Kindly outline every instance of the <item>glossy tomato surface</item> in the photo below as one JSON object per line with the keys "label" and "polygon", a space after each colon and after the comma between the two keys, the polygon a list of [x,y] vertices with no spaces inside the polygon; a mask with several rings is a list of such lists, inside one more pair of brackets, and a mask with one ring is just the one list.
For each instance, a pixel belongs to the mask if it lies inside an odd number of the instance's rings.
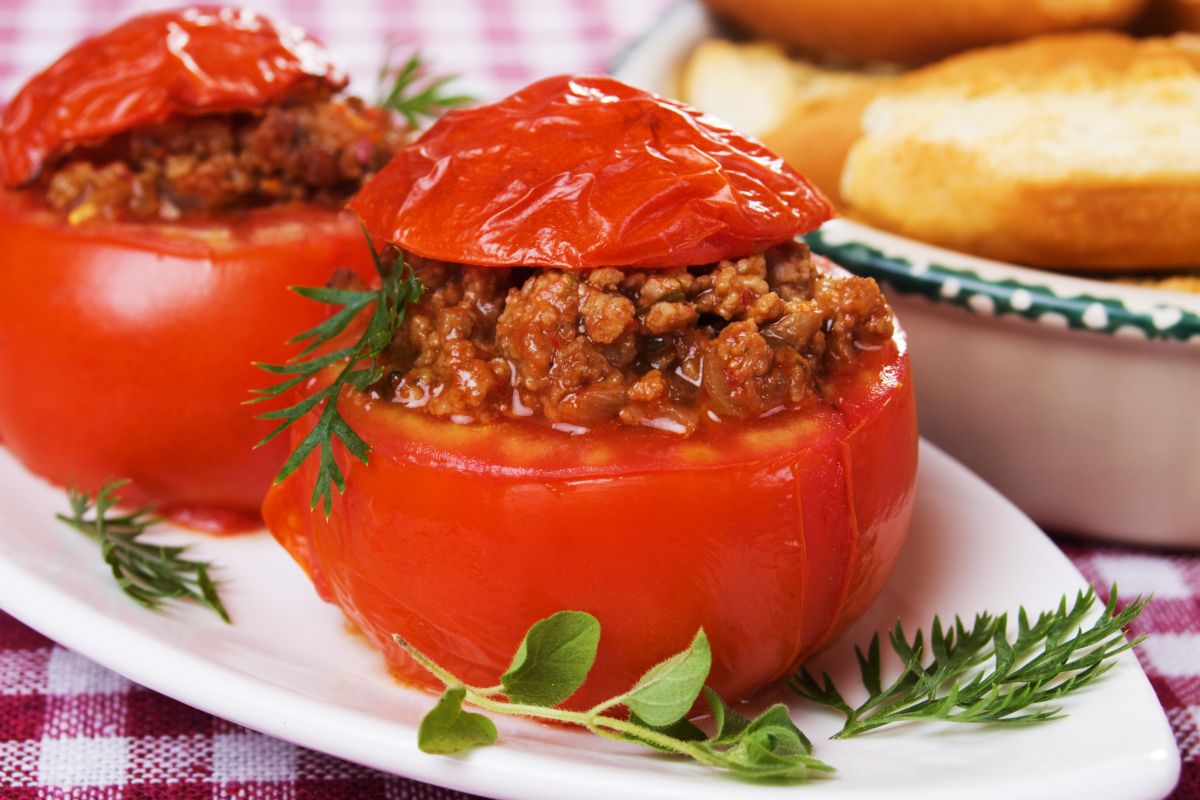
{"label": "glossy tomato surface", "polygon": [[0,113],[0,182],[9,187],[22,186],[37,178],[45,163],[74,145],[94,145],[113,135],[175,116],[259,109],[286,96],[318,87],[338,90],[348,81],[319,44],[297,28],[276,24],[254,12],[242,9],[201,6],[143,14],[99,35],[80,42],[46,70],[32,78]]}
{"label": "glossy tomato surface", "polygon": [[308,206],[288,206],[252,212],[226,221],[178,225],[88,223],[71,227],[21,193],[0,193],[0,439],[28,468],[58,484],[70,484],[91,491],[115,477],[132,479],[123,496],[131,503],[152,502],[199,524],[196,510],[256,513],[270,480],[286,455],[282,439],[256,451],[251,448],[272,426],[252,416],[263,408],[243,405],[251,389],[272,382],[252,361],[284,361],[292,351],[283,341],[322,318],[324,309],[287,291],[289,285],[323,285],[339,266],[373,275],[368,247],[357,223],[345,215]]}
{"label": "glossy tomato surface", "polygon": [[374,236],[413,254],[444,261],[484,266],[539,266],[578,269],[611,266],[674,268],[736,258],[815,229],[832,215],[832,208],[812,185],[761,144],[695,109],[600,75],[565,75],[543,79],[494,104],[448,113],[390,162],[349,204]]}
{"label": "glossy tomato surface", "polygon": [[392,643],[391,634],[400,634],[467,682],[494,686],[529,624],[562,609],[579,609],[598,616],[603,629],[594,673],[567,705],[583,707],[628,688],[647,667],[684,648],[701,625],[712,641],[714,664],[709,684],[729,700],[739,698],[781,676],[849,624],[878,595],[898,555],[911,517],[917,452],[916,419],[902,332],[888,346],[866,354],[829,387],[835,403],[819,402],[761,419],[707,424],[691,438],[616,426],[573,436],[528,421],[458,426],[355,393],[344,395],[340,407],[348,422],[372,447],[368,464],[342,458],[348,484],[345,493],[334,496],[330,517],[308,507],[315,467],[312,461],[268,494],[263,515],[275,536],[304,567],[325,599],[336,603],[382,648],[396,674],[423,685],[433,682]]}

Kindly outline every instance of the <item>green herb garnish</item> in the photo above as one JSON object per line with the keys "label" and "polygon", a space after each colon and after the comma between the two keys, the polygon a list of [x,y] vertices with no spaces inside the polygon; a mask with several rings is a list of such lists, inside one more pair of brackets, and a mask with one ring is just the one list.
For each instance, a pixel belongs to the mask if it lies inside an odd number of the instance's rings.
{"label": "green herb garnish", "polygon": [[379,73],[379,82],[382,89],[378,102],[378,106],[400,113],[412,128],[418,128],[423,120],[435,118],[450,108],[461,106],[474,102],[474,98],[464,94],[453,94],[445,91],[447,85],[454,80],[455,76],[430,78],[419,53],[414,54],[398,67],[392,65],[390,52]]}
{"label": "green herb garnish", "polygon": [[[689,757],[700,763],[745,778],[781,778],[797,780],[832,769],[811,755],[812,745],[791,720],[786,706],[775,704],[750,721],[730,710],[715,692],[704,686],[711,666],[710,642],[700,629],[687,649],[649,669],[628,691],[581,712],[557,708],[581,686],[594,664],[601,628],[594,616],[580,611],[562,611],[536,623],[528,630],[498,686],[484,688],[469,686],[397,635],[394,639],[414,660],[445,684],[447,690],[419,725],[418,746],[427,753],[450,754],[497,741],[497,730],[489,718],[463,709],[464,702],[490,712],[577,725],[601,736],[632,741],[663,752]],[[712,716],[714,731],[710,736],[685,718],[703,691]],[[604,713],[623,708],[628,712],[628,719]]]}
{"label": "green herb garnish", "polygon": [[800,696],[844,714],[847,720],[835,738],[848,738],[895,722],[928,720],[1015,725],[1045,722],[1063,717],[1062,708],[1046,705],[1094,681],[1111,667],[1113,657],[1141,642],[1144,636],[1128,641],[1123,631],[1141,612],[1148,601],[1140,596],[1118,613],[1116,605],[1117,591],[1114,585],[1103,613],[1087,630],[1082,627],[1097,598],[1093,589],[1080,592],[1070,606],[1065,595],[1055,611],[1042,612],[1032,624],[1024,608],[1018,613],[1016,639],[1010,641],[1007,615],[978,614],[969,630],[959,617],[948,630],[935,616],[927,645],[922,630],[909,639],[899,621],[889,635],[889,643],[902,662],[902,672],[887,687],[883,687],[879,634],[875,635],[866,653],[856,647],[861,679],[869,697],[855,708],[850,706],[827,673],[819,681],[804,667],[788,682]]}
{"label": "green herb garnish", "polygon": [[[801,779],[833,769],[812,756],[812,744],[792,722],[787,705],[775,704],[751,720],[734,713],[705,683],[712,664],[708,640],[701,629],[687,649],[650,669],[630,690],[582,712],[557,708],[584,682],[594,662],[600,635],[599,621],[582,611],[562,611],[531,626],[497,687],[469,686],[397,635],[394,639],[411,657],[448,687],[418,730],[418,746],[427,753],[450,754],[497,741],[496,727],[488,717],[464,710],[465,702],[490,712],[577,725],[601,736],[632,741],[746,778]],[[1145,636],[1128,641],[1123,632],[1149,602],[1140,596],[1118,613],[1115,585],[1103,613],[1089,628],[1082,627],[1097,601],[1094,590],[1081,591],[1070,606],[1065,595],[1055,610],[1041,613],[1032,624],[1024,608],[1019,611],[1015,640],[1008,635],[1007,615],[978,614],[969,630],[959,617],[948,631],[935,616],[928,645],[929,664],[922,630],[909,639],[899,621],[888,638],[903,664],[903,673],[884,689],[878,634],[866,653],[856,648],[862,680],[871,697],[856,708],[850,707],[826,673],[820,683],[804,668],[789,681],[800,696],[845,714],[847,723],[833,738],[847,738],[894,722],[928,720],[1019,725],[1061,719],[1062,709],[1045,705],[1095,681],[1112,666],[1114,657],[1140,643]],[[709,707],[711,735],[685,718],[702,692]],[[627,719],[604,714],[620,707],[628,711]]]}
{"label": "green herb garnish", "polygon": [[[254,391],[254,402],[276,398],[333,365],[345,361],[338,374],[329,384],[289,406],[260,414],[258,418],[283,421],[256,446],[265,444],[319,406],[321,413],[314,427],[293,451],[276,476],[276,483],[288,478],[319,446],[319,466],[311,500],[312,509],[324,498],[324,514],[330,514],[334,486],[340,491],[345,490],[345,478],[334,457],[334,440],[339,440],[353,456],[366,464],[370,447],[346,422],[338,410],[337,400],[343,387],[349,386],[362,391],[381,378],[381,370],[377,358],[390,344],[404,322],[407,305],[420,297],[423,287],[400,251],[394,250],[394,259],[386,266],[364,229],[381,285],[377,290],[319,287],[291,287],[293,291],[306,298],[342,308],[321,323],[293,337],[288,344],[308,342],[304,349],[285,365],[255,364],[260,368],[275,375],[291,376],[270,387]],[[364,309],[374,306],[371,318],[357,341],[330,351],[317,352],[345,330]]]}
{"label": "green herb garnish", "polygon": [[115,580],[123,592],[145,608],[156,610],[166,601],[174,599],[191,600],[211,609],[227,623],[231,621],[209,574],[210,563],[184,558],[187,547],[155,545],[140,540],[141,535],[160,520],[144,509],[126,513],[109,513],[121,502],[117,490],[129,481],[122,480],[109,483],[100,489],[94,497],[74,489],[67,489],[71,515],[57,514],[56,518],[97,542]]}

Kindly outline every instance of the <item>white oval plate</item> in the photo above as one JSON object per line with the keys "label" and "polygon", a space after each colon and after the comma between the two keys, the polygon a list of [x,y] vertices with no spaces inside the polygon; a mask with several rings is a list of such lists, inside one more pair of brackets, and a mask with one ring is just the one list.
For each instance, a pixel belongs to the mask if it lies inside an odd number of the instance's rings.
{"label": "white oval plate", "polygon": [[[164,529],[162,541],[192,543],[197,555],[216,562],[233,625],[223,625],[210,612],[185,606],[161,614],[146,612],[124,597],[111,581],[93,543],[52,518],[66,507],[64,493],[29,475],[0,449],[0,607],[37,630],[138,683],[240,724],[346,759],[435,784],[494,797],[526,800],[676,798],[695,800],[763,797],[787,790],[739,782],[632,746],[516,720],[500,721],[501,744],[453,758],[427,756],[416,749],[416,726],[434,698],[394,683],[364,639],[350,634],[338,610],[321,602],[300,570],[267,534],[218,539]],[[792,702],[799,724],[816,741],[816,754],[838,768],[837,776],[795,789],[811,800],[887,796],[893,800],[1088,797],[1098,800],[1157,800],[1171,791],[1180,767],[1175,743],[1154,693],[1132,653],[1125,653],[1107,677],[1065,703],[1068,718],[1044,726],[1017,729],[917,724],[847,741],[826,741],[838,729],[835,715]],[[1084,584],[1075,568],[1031,522],[987,485],[927,443],[922,448],[913,530],[889,585],[866,617],[813,666],[828,670],[843,687],[854,685],[853,644],[901,619],[909,629],[928,623],[932,616],[1047,608]]]}

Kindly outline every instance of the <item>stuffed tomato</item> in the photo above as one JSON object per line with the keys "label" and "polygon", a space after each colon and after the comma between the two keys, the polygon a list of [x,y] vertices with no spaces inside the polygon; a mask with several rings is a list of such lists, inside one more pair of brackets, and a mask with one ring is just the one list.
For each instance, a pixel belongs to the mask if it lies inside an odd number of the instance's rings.
{"label": "stuffed tomato", "polygon": [[130,478],[126,500],[150,503],[196,526],[223,527],[251,523],[283,453],[280,442],[251,452],[271,427],[243,403],[261,381],[251,362],[286,360],[288,335],[321,319],[321,310],[287,292],[287,286],[325,282],[337,267],[370,274],[370,255],[357,222],[339,207],[400,145],[404,133],[389,113],[337,95],[347,81],[314,40],[251,12],[207,7],[147,14],[80,44],[20,89],[0,117],[0,361],[0,439],[33,473],[89,491],[114,478]]}
{"label": "stuffed tomato", "polygon": [[[648,665],[683,649],[701,626],[713,645],[712,687],[728,699],[740,698],[784,674],[861,614],[882,588],[907,533],[916,471],[916,420],[904,338],[875,283],[849,275],[792,240],[829,217],[829,206],[806,182],[760,145],[689,109],[605,77],[548,78],[491,107],[448,114],[369,182],[351,204],[377,241],[390,243],[394,269],[408,270],[423,290],[376,359],[371,383],[334,393],[338,417],[370,450],[365,460],[334,448],[346,487],[324,508],[311,502],[327,472],[314,458],[268,493],[263,512],[270,529],[307,572],[323,597],[339,606],[385,653],[395,673],[419,683],[431,680],[390,638],[396,633],[468,683],[494,685],[529,624],[565,608],[594,613],[604,630],[596,668],[568,705],[583,707],[628,688]],[[315,406],[292,438],[302,448],[323,409]],[[335,366],[300,388],[308,396],[334,381]]]}

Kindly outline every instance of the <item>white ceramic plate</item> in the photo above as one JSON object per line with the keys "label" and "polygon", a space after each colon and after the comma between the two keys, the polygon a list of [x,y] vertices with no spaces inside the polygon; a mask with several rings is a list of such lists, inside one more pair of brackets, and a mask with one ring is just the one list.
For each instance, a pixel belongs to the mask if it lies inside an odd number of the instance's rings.
{"label": "white ceramic plate", "polygon": [[[1200,295],[1144,288],[1051,273],[951,252],[846,220],[834,220],[808,239],[813,248],[856,272],[872,276],[883,285],[909,337],[922,433],[982,476],[1047,528],[1141,544],[1200,547],[1200,417],[1195,412],[1195,398],[1200,396]],[[676,94],[678,72],[690,52],[702,40],[722,33],[697,1],[683,0],[612,64],[615,75],[635,85],[669,95]]]}
{"label": "white ceramic plate", "polygon": [[[428,756],[417,751],[415,729],[433,697],[395,684],[364,640],[349,633],[339,612],[319,600],[301,572],[266,534],[218,539],[164,530],[163,540],[193,542],[197,554],[219,564],[223,595],[236,624],[227,627],[201,608],[178,608],[162,614],[148,613],[127,600],[111,582],[92,542],[52,519],[66,505],[63,493],[26,474],[5,451],[0,452],[0,606],[32,627],[137,682],[237,723],[340,757],[431,783],[500,798],[540,799],[687,798],[694,800],[766,797],[782,790],[735,781],[631,746],[516,720],[500,721],[501,744],[454,758]],[[1108,676],[1065,704],[1070,717],[1043,727],[1008,730],[931,724],[884,731],[852,741],[826,741],[837,728],[835,715],[806,707],[795,716],[816,743],[816,754],[839,768],[838,776],[802,787],[806,799],[888,797],[892,800],[1089,797],[1095,800],[1156,800],[1168,794],[1180,768],[1174,740],[1154,693],[1132,654],[1126,652]],[[889,585],[869,614],[814,667],[829,670],[842,686],[851,686],[856,673],[851,645],[901,618],[910,629],[937,615],[1047,607],[1084,584],[1072,565],[1030,521],[988,486],[935,448],[923,445],[913,530]]]}

